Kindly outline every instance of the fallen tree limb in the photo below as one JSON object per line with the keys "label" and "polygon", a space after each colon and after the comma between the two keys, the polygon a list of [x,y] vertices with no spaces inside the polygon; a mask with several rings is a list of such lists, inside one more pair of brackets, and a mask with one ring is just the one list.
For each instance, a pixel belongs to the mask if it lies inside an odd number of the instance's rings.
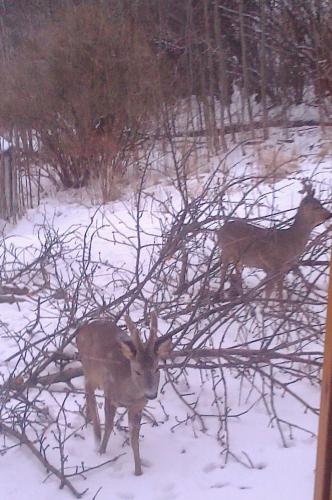
{"label": "fallen tree limb", "polygon": [[307,352],[292,354],[294,353],[283,353],[272,350],[229,348],[220,348],[218,349],[186,349],[179,351],[175,351],[171,352],[169,357],[172,359],[179,357],[187,357],[191,359],[212,358],[226,358],[229,356],[235,357],[234,356],[250,358],[256,363],[263,362],[274,359],[282,359],[320,367],[322,366],[322,362],[315,360],[305,358],[312,356],[322,356],[322,353],[317,351],[313,352]]}
{"label": "fallen tree limb", "polygon": [[[318,127],[320,126],[325,127],[332,126],[332,121],[320,122],[316,120],[297,120],[289,121],[286,125],[283,119],[273,119],[275,120],[270,120],[267,124],[268,127],[280,127],[287,128],[310,127]],[[250,124],[244,123],[240,123],[229,125],[225,125],[222,129],[216,128],[216,134],[226,134],[242,132],[249,131],[253,129],[262,129],[264,124],[260,121],[256,121]],[[198,130],[194,130],[182,132],[183,131],[176,132],[171,135],[175,138],[188,137],[202,137],[206,138],[209,134],[208,130],[202,129]],[[160,133],[153,137],[156,139],[162,139],[166,137]]]}
{"label": "fallen tree limb", "polygon": [[71,381],[71,379],[83,376],[83,371],[81,367],[76,368],[68,368],[59,372],[53,373],[48,375],[37,377],[36,383],[44,386],[48,386],[52,384],[57,383],[63,382],[67,383]]}
{"label": "fallen tree limb", "polygon": [[11,285],[12,286],[6,285],[0,285],[0,293],[4,295],[10,294],[19,295],[29,295],[29,289],[26,287],[21,288],[17,286]]}
{"label": "fallen tree limb", "polygon": [[21,302],[25,302],[26,300],[26,299],[18,297],[16,297],[13,295],[7,296],[9,295],[0,295],[0,303],[7,303],[11,304]]}
{"label": "fallen tree limb", "polygon": [[0,431],[11,437],[15,438],[17,440],[22,444],[26,445],[32,453],[42,464],[45,468],[57,477],[60,481],[60,489],[66,486],[76,498],[81,498],[88,489],[84,490],[83,492],[79,492],[72,484],[65,475],[61,474],[63,473],[55,467],[38,451],[33,442],[29,440],[25,433],[15,430],[7,426],[0,422]]}
{"label": "fallen tree limb", "polygon": [[[272,350],[259,350],[235,348],[220,348],[218,349],[186,349],[179,351],[170,352],[169,359],[173,360],[179,358],[184,358],[197,360],[202,359],[208,359],[225,358],[226,360],[231,357],[231,365],[233,366],[236,361],[234,358],[246,358],[253,363],[265,363],[274,359],[296,362],[308,365],[315,366],[320,368],[323,363],[311,357],[322,357],[322,352],[314,351],[299,353],[283,353]],[[33,385],[40,384],[44,386],[48,386],[55,383],[68,383],[73,379],[83,376],[83,371],[82,367],[77,367],[73,368],[69,368],[50,374],[38,377]]]}

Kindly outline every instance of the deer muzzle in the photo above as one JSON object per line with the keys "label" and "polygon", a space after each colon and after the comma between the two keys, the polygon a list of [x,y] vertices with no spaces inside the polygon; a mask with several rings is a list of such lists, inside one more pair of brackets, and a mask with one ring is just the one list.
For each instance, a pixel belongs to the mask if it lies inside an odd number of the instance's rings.
{"label": "deer muzzle", "polygon": [[147,394],[145,395],[148,400],[153,400],[157,398],[157,393],[153,394]]}

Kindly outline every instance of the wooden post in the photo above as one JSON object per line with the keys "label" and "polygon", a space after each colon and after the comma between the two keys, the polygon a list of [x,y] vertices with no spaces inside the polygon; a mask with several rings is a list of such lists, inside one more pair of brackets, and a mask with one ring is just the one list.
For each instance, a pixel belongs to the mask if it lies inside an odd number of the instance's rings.
{"label": "wooden post", "polygon": [[324,357],[321,390],[320,412],[318,438],[316,464],[315,484],[314,493],[314,500],[332,500],[332,253],[330,259],[330,269],[328,293],[328,300]]}

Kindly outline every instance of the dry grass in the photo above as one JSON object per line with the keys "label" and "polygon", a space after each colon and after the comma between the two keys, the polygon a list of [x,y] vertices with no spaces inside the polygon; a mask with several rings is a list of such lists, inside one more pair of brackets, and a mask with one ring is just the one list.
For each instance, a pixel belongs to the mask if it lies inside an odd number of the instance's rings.
{"label": "dry grass", "polygon": [[331,156],[332,154],[332,132],[331,127],[326,127],[324,131],[322,141],[321,141],[319,149],[317,153],[318,158],[322,160],[326,158],[327,156]]}
{"label": "dry grass", "polygon": [[284,146],[275,147],[277,146],[262,145],[256,149],[256,157],[260,175],[261,175],[267,178],[267,182],[272,184],[282,179],[295,172],[299,169],[299,161],[300,157],[295,148],[290,151],[286,151]]}

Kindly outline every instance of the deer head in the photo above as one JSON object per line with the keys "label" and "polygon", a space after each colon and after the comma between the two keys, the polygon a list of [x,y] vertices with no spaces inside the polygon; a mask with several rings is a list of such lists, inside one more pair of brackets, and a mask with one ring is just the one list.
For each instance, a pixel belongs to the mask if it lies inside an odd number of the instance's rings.
{"label": "deer head", "polygon": [[155,399],[157,396],[160,375],[159,370],[159,363],[160,359],[166,359],[171,348],[171,339],[165,338],[157,338],[157,315],[152,311],[150,322],[150,334],[146,343],[142,342],[137,328],[128,315],[125,316],[125,321],[130,334],[130,340],[121,341],[121,349],[123,354],[130,362],[131,375],[133,382],[139,391],[141,391],[147,399]]}

